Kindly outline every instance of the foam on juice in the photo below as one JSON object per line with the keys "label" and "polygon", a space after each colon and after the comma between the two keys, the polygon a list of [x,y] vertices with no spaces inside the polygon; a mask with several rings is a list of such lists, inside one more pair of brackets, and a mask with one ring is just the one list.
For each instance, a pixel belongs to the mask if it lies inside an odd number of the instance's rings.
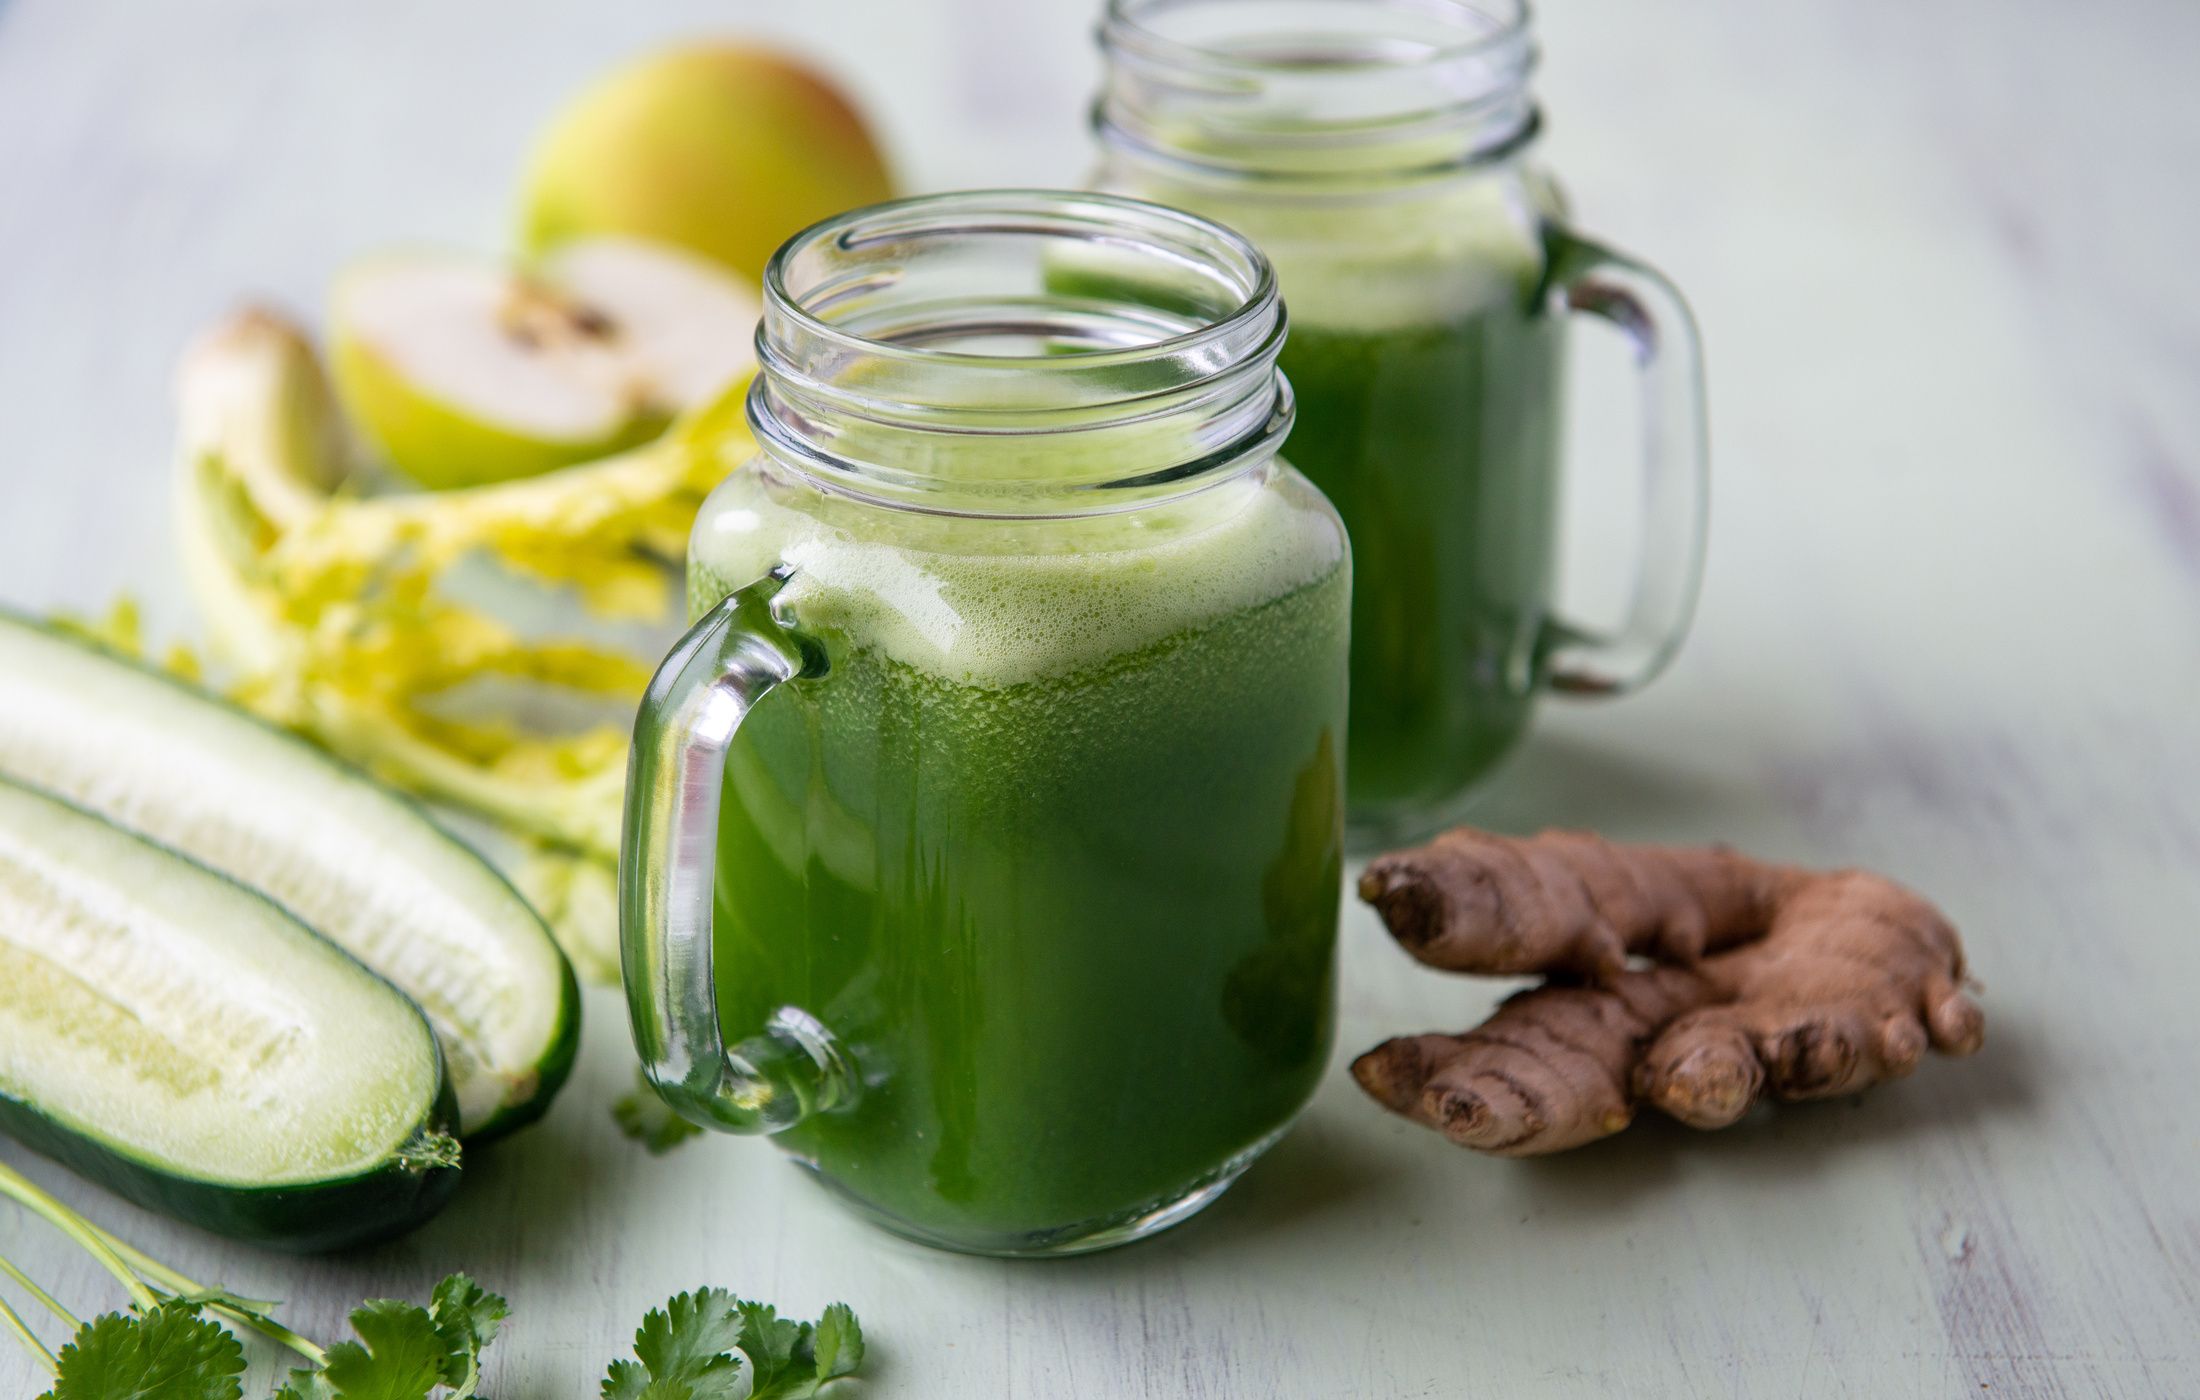
{"label": "foam on juice", "polygon": [[1257,477],[1222,484],[1187,500],[1115,515],[1059,520],[971,520],[915,515],[774,486],[750,469],[725,485],[699,518],[691,550],[698,609],[783,563],[793,570],[778,607],[800,627],[832,633],[952,684],[990,688],[1067,675],[1286,595],[1334,572],[1344,553],[1343,533],[1326,503],[1296,472],[1264,485]]}
{"label": "foam on juice", "polygon": [[1556,212],[1558,196],[1551,190],[1500,179],[1468,179],[1433,189],[1410,185],[1393,197],[1362,200],[1256,192],[1156,178],[1132,180],[1124,192],[1203,213],[1238,230],[1258,244],[1274,266],[1293,325],[1369,333],[1448,323],[1531,294],[1544,271],[1541,222]]}

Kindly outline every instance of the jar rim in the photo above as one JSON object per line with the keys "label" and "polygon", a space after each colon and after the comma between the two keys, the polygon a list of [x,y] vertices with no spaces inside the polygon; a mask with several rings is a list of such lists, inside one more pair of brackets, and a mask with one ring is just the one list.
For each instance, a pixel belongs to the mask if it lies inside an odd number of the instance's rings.
{"label": "jar rim", "polygon": [[[905,197],[847,210],[819,221],[787,238],[768,261],[762,282],[768,314],[757,331],[760,352],[767,350],[773,314],[782,317],[807,336],[840,349],[869,356],[949,368],[1034,370],[1050,364],[1087,369],[1133,363],[1228,339],[1256,323],[1279,314],[1281,297],[1273,265],[1250,239],[1223,224],[1168,206],[1117,194],[1028,187],[1002,187]],[[1191,329],[1143,343],[1109,348],[1071,348],[1040,355],[985,354],[881,339],[851,331],[819,315],[788,283],[789,268],[801,254],[823,243],[846,240],[851,232],[870,228],[875,236],[960,232],[1040,232],[1035,224],[1016,225],[1000,221],[1045,219],[1080,210],[1103,210],[1153,231],[1170,230],[1208,240],[1227,251],[1247,283],[1237,305],[1227,313]]]}
{"label": "jar rim", "polygon": [[[1325,58],[1324,66],[1338,72],[1378,72],[1441,66],[1510,46],[1526,45],[1534,27],[1532,0],[1362,0],[1364,7],[1442,17],[1446,14],[1477,16],[1494,22],[1475,29],[1462,23],[1458,40],[1430,44],[1411,53],[1342,53]],[[1215,0],[1109,0],[1098,33],[1103,46],[1138,50],[1146,57],[1258,73],[1271,72],[1286,65],[1280,60],[1179,38],[1160,31],[1148,21],[1155,14]],[[1502,3],[1510,13],[1492,17],[1489,6]]]}
{"label": "jar rim", "polygon": [[1541,125],[1529,83],[1537,62],[1530,0],[1111,0],[1097,36],[1107,61],[1091,117],[1095,134],[1108,148],[1185,178],[1292,196],[1413,185],[1508,160],[1534,140]]}
{"label": "jar rim", "polygon": [[1033,516],[1123,509],[1191,491],[1272,457],[1292,422],[1291,395],[1276,365],[1288,322],[1272,265],[1247,237],[1209,219],[1140,199],[1083,191],[992,189],[914,197],[854,209],[802,229],[770,259],[748,415],[760,445],[820,487],[880,502],[947,513]]}

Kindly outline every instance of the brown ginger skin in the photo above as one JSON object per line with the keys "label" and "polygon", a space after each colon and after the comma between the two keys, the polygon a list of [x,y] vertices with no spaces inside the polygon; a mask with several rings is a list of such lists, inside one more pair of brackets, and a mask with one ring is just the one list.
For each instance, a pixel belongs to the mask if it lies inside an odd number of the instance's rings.
{"label": "brown ginger skin", "polygon": [[1518,839],[1462,829],[1370,863],[1359,889],[1416,958],[1447,970],[1493,974],[1554,973],[1553,981],[1510,998],[1481,1026],[1460,1035],[1401,1036],[1366,1053],[1352,1067],[1363,1088],[1384,1105],[1483,1152],[1519,1156],[1566,1150],[1623,1129],[1643,1101],[1694,1127],[1732,1124],[1765,1093],[1789,1100],[1850,1093],[1911,1072],[1928,1046],[1955,1055],[1979,1048],[1983,1016],[1961,989],[1966,969],[1956,932],[1932,905],[1898,884],[1864,871],[1814,872],[1752,860],[1726,849],[1615,845],[1588,833],[1554,832]]}
{"label": "brown ginger skin", "polygon": [[1379,911],[1394,937],[1420,961],[1445,970],[1492,975],[1563,974],[1608,983],[1625,969],[1630,955],[1683,964],[1763,932],[1783,896],[1809,873],[1749,859],[1723,847],[1618,846],[1593,833],[1555,830],[1520,839],[1462,827],[1442,833],[1426,844],[1371,860],[1359,883],[1360,896]]}

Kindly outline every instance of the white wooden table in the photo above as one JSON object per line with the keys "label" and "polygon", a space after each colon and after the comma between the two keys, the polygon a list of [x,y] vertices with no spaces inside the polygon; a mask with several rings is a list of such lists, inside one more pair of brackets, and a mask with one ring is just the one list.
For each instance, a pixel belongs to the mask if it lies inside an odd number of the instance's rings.
{"label": "white wooden table", "polygon": [[[677,1289],[715,1282],[805,1313],[844,1297],[872,1331],[872,1394],[882,1397],[2200,1395],[2200,216],[2199,7],[2159,3],[1547,0],[1549,150],[1591,225],[1660,262],[1692,293],[1711,347],[1718,484],[1713,556],[1697,637],[1672,675],[1643,698],[1600,709],[1554,708],[1483,814],[1496,826],[1585,823],[1627,836],[1730,838],[1787,858],[1875,864],[1939,896],[1962,923],[1987,990],[1989,1048],[1856,1101],[1783,1112],[1714,1138],[1649,1121],[1602,1147],[1535,1164],[1480,1160],[1372,1108],[1342,1074],[1342,1057],[1394,1031],[1466,1026],[1500,990],[1416,970],[1357,908],[1348,917],[1341,1061],[1302,1127],[1209,1215],[1148,1246],[1050,1266],[951,1258],[887,1239],[846,1217],[759,1143],[714,1139],[652,1161],[615,1135],[606,1108],[630,1074],[621,1006],[594,995],[583,1066],[547,1124],[479,1158],[456,1205],[406,1241],[353,1258],[260,1256],[131,1210],[32,1159],[26,1168],[161,1257],[290,1306],[304,1330],[329,1335],[362,1294],[416,1295],[457,1266],[508,1292],[516,1314],[492,1373],[497,1397],[587,1396],[645,1308]],[[882,120],[911,187],[1077,180],[1092,62],[1083,0],[811,0],[811,4],[385,0],[369,5],[0,0],[0,599],[88,609],[129,588],[163,632],[189,626],[166,529],[167,375],[186,335],[246,292],[313,309],[344,258],[392,240],[498,244],[526,138],[563,95],[608,61],[667,33],[776,32],[832,57]],[[0,1209],[0,1245],[89,1309],[117,1296],[49,1235]],[[1617,519],[1625,491],[1586,466],[1577,503],[1592,524]],[[40,1388],[23,1354],[0,1348],[0,1395]],[[1617,435],[1609,414],[1582,432],[1586,452]]]}

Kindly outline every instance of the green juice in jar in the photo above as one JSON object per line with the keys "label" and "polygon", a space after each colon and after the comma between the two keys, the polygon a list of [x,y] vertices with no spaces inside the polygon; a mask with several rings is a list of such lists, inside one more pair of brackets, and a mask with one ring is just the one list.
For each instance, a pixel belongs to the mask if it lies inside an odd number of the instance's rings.
{"label": "green juice in jar", "polygon": [[[1555,574],[1564,360],[1562,325],[1543,310],[1545,254],[1528,188],[1477,182],[1372,211],[1303,201],[1224,199],[1211,190],[1139,183],[1136,192],[1221,219],[1255,239],[1275,264],[1291,320],[1280,364],[1296,395],[1297,418],[1285,451],[1343,516],[1354,551],[1349,756],[1350,811],[1373,832],[1417,830],[1498,764],[1528,731]],[[1155,287],[1133,288],[1098,254],[1055,268],[1048,285],[1059,294],[1160,299]]]}
{"label": "green juice in jar", "polygon": [[[1347,524],[1355,557],[1347,830],[1356,848],[1409,844],[1454,821],[1526,733],[1537,693],[1616,697],[1651,681],[1686,635],[1700,577],[1707,489],[1701,349],[1685,300],[1656,270],[1572,229],[1540,152],[1541,115],[1531,86],[1538,50],[1525,0],[1107,0],[1098,35],[1105,65],[1091,120],[1099,154],[1093,185],[1196,212],[1245,234],[1272,262],[1291,321],[1279,364],[1298,394],[1290,457],[1333,500]],[[1607,617],[1565,617],[1559,608],[1559,512],[1565,327],[1595,320],[1630,344],[1640,393],[1640,474],[1625,500],[1643,524],[1633,579],[1622,604]]]}
{"label": "green juice in jar", "polygon": [[697,522],[690,595],[697,613],[783,559],[793,572],[773,611],[824,653],[827,669],[778,687],[744,721],[727,756],[719,832],[714,967],[728,1039],[750,1034],[781,1006],[800,1006],[830,1028],[861,1084],[852,1104],[807,1116],[777,1140],[889,1227],[966,1248],[1014,1251],[1051,1230],[1134,1216],[1206,1175],[1223,1180],[1286,1125],[1311,1094],[1331,1046],[1349,564],[1336,517],[1296,473],[1274,466],[1155,511],[1050,521],[917,520],[787,486],[755,467],[723,486]]}
{"label": "green juice in jar", "polygon": [[1385,265],[1353,264],[1279,235],[1276,257],[1294,323],[1280,363],[1298,397],[1299,415],[1288,450],[1345,519],[1355,554],[1349,766],[1354,813],[1425,812],[1441,808],[1493,769],[1527,733],[1536,687],[1537,650],[1548,617],[1556,560],[1563,347],[1559,323],[1539,310],[1540,254],[1530,235],[1487,210],[1479,240],[1456,224],[1415,249],[1392,248]]}

